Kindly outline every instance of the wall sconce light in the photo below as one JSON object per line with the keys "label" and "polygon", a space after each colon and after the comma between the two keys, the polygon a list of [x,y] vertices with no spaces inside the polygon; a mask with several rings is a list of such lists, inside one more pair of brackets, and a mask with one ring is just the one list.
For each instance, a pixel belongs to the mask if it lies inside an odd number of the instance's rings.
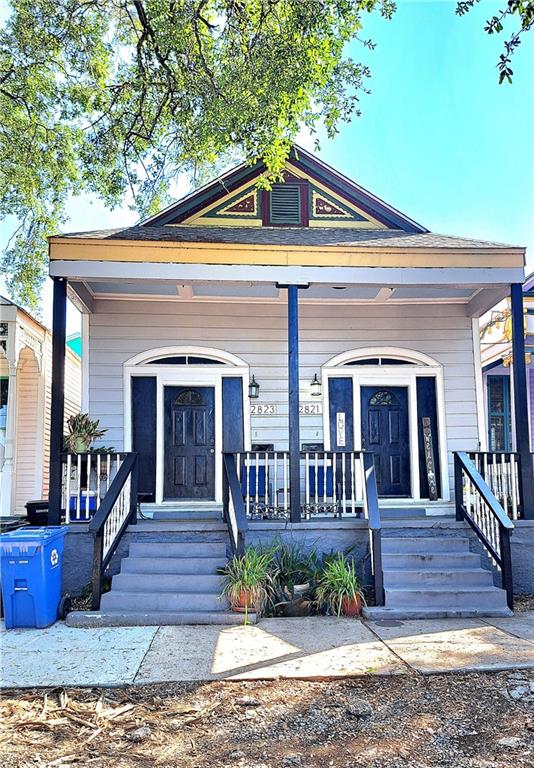
{"label": "wall sconce light", "polygon": [[259,396],[260,385],[256,382],[255,378],[254,374],[249,384],[249,398],[254,399],[258,398]]}
{"label": "wall sconce light", "polygon": [[315,397],[321,396],[322,392],[322,387],[321,382],[318,378],[317,373],[315,373],[314,377],[311,383],[311,395]]}

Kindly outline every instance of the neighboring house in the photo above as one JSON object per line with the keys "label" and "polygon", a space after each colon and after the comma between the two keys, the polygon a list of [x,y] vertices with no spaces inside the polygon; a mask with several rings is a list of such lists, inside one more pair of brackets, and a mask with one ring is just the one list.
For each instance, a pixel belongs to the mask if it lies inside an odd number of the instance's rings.
{"label": "neighboring house", "polygon": [[[203,536],[228,534],[233,551],[241,551],[244,543],[291,530],[339,550],[357,541],[363,558],[372,528],[371,558],[378,604],[382,571],[386,582],[386,609],[405,611],[408,603],[424,611],[501,610],[504,604],[490,586],[478,589],[469,569],[450,572],[462,559],[448,550],[452,538],[440,543],[444,558],[428,595],[413,594],[425,553],[434,552],[431,535],[465,532],[454,516],[470,518],[485,532],[485,544],[505,578],[508,520],[487,509],[488,501],[466,455],[454,460],[454,452],[472,452],[474,461],[487,448],[478,319],[524,279],[525,250],[521,247],[435,234],[298,147],[288,161],[283,180],[268,191],[257,188],[263,165],[239,166],[137,226],[56,236],[50,239],[50,273],[53,278],[57,371],[61,371],[66,295],[83,311],[84,408],[108,430],[103,442],[123,453],[115,459],[69,457],[66,471],[59,463],[59,427],[62,417],[61,387],[53,404],[53,482],[49,501],[53,521],[68,507],[72,519],[84,519],[105,495],[107,522],[98,518],[96,545],[104,571],[121,539],[150,535],[139,561],[128,566],[139,578],[122,572],[101,604],[108,610],[163,610],[183,613],[188,602],[162,560],[174,596],[165,601],[150,574],[186,525],[188,557],[199,557]],[[387,569],[378,549],[382,520],[400,519],[408,532],[387,542],[387,551],[398,556],[407,548],[416,558],[410,587]],[[507,480],[513,490],[502,497],[512,517],[529,516],[528,497],[519,493],[531,480],[533,467],[510,465]],[[137,462],[143,513],[155,519],[127,529]],[[108,492],[109,481],[118,466],[121,474]],[[463,483],[455,502],[454,475]],[[426,517],[442,515],[437,529]],[[409,549],[412,535],[423,550]]]}
{"label": "neighboring house", "polygon": [[[49,455],[52,348],[50,331],[30,314],[4,297],[0,297],[0,515],[25,514],[25,505],[28,500],[46,498],[48,494],[48,471]],[[65,373],[65,417],[80,410],[81,398],[81,359],[69,348],[66,352]]]}
{"label": "neighboring house", "polygon": [[[511,371],[513,371],[512,328],[510,299],[506,298],[481,319],[481,357],[483,369],[484,394],[488,425],[488,450],[501,451],[515,450],[515,425],[513,417],[514,401]],[[524,299],[524,332],[526,343],[526,354],[527,382],[529,397],[529,420],[531,445],[534,451],[534,273],[527,278],[523,287]]]}

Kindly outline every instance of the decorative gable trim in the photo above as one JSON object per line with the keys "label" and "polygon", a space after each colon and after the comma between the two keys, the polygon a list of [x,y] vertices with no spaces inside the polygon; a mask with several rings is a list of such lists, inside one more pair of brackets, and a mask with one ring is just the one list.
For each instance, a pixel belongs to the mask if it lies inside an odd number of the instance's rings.
{"label": "decorative gable trim", "polygon": [[[293,147],[284,176],[288,182],[307,178],[313,187],[317,187],[327,195],[326,201],[331,198],[329,207],[337,209],[342,213],[334,213],[331,219],[339,226],[363,228],[394,229],[412,233],[424,233],[429,231],[301,148]],[[189,223],[224,223],[223,218],[230,224],[237,216],[243,225],[259,225],[261,220],[260,197],[256,189],[256,216],[247,209],[252,207],[252,202],[241,199],[228,200],[229,194],[238,195],[251,189],[265,168],[263,163],[259,162],[251,166],[243,164],[221,176],[220,178],[187,196],[164,211],[146,220],[140,225],[145,227]],[[325,226],[328,219],[326,213],[327,202],[316,207],[317,216],[310,215],[310,226]],[[216,210],[219,205],[223,207],[221,211]],[[311,209],[313,200],[308,202]]]}

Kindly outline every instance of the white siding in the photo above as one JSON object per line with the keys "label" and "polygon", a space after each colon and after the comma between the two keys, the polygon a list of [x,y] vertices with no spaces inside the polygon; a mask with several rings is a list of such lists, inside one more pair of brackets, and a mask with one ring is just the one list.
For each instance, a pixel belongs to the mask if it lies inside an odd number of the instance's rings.
{"label": "white siding", "polygon": [[[252,417],[252,442],[274,442],[280,448],[287,445],[287,310],[284,304],[251,303],[147,302],[99,300],[95,304],[95,313],[90,316],[89,393],[91,415],[101,419],[101,425],[109,429],[104,443],[123,448],[123,363],[134,355],[153,348],[174,345],[197,345],[219,348],[239,356],[249,365],[261,387],[259,402],[279,402],[277,417]],[[445,397],[448,451],[478,448],[478,434],[471,318],[466,316],[465,307],[459,304],[387,305],[300,304],[300,360],[301,396],[309,398],[309,381],[331,357],[346,350],[375,346],[398,346],[423,352],[437,359],[444,367]],[[301,420],[301,438],[303,442],[322,441],[322,417],[303,416]]]}

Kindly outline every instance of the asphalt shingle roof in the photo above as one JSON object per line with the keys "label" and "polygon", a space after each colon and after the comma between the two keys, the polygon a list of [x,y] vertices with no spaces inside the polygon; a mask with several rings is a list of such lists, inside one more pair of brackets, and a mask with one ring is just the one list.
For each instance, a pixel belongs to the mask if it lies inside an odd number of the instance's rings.
{"label": "asphalt shingle roof", "polygon": [[58,237],[106,240],[116,240],[238,244],[252,245],[307,246],[357,248],[361,247],[378,248],[465,249],[510,248],[520,247],[495,242],[430,233],[407,233],[401,230],[364,230],[341,228],[311,228],[232,227],[180,225],[178,226],[135,226],[126,228],[83,232],[66,233]]}

